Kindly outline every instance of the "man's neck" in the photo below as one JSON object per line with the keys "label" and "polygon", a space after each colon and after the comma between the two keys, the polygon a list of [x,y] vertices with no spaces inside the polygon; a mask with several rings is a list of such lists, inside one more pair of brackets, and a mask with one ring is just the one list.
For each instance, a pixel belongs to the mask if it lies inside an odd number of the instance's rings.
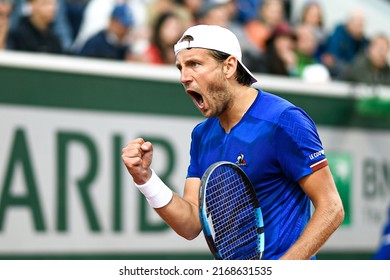
{"label": "man's neck", "polygon": [[231,108],[230,108],[220,116],[218,117],[221,125],[224,129],[226,133],[230,133],[231,129],[240,122],[242,118],[252,105],[256,98],[258,93],[256,89],[250,87],[246,88],[242,88],[237,92],[235,94],[235,98]]}

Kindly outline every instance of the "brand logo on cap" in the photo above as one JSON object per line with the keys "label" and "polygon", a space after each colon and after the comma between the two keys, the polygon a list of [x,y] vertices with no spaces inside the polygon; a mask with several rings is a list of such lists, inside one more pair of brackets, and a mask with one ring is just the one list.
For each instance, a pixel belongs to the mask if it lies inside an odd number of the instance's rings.
{"label": "brand logo on cap", "polygon": [[185,35],[179,42],[179,43],[187,41],[188,43],[187,49],[191,48],[190,43],[191,45],[191,41],[194,41],[194,38],[190,35]]}

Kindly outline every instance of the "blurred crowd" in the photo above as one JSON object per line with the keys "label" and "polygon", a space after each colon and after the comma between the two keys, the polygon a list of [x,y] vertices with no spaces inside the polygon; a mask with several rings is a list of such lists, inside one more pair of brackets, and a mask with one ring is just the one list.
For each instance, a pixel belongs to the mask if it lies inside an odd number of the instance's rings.
{"label": "blurred crowd", "polygon": [[320,82],[334,80],[390,85],[389,51],[390,47],[389,38],[384,34],[376,34],[369,38],[365,33],[366,18],[364,11],[357,9],[350,11],[349,16],[329,31],[324,28],[326,16],[319,2],[307,1],[296,18],[291,16],[291,1],[287,0],[0,0],[0,48],[21,51],[50,53],[167,65],[175,63],[173,47],[186,28],[195,24],[216,24],[228,28],[236,34],[241,43],[244,62],[252,72],[301,78],[309,81]]}

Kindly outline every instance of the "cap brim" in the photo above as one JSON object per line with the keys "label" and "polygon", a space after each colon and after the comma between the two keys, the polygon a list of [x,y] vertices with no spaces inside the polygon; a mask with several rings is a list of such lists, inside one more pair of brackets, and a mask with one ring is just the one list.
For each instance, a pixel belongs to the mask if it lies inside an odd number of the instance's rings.
{"label": "cap brim", "polygon": [[251,78],[251,84],[256,83],[257,81],[257,80],[251,71],[249,71],[249,70],[242,62],[238,60],[238,61],[240,64],[250,76]]}

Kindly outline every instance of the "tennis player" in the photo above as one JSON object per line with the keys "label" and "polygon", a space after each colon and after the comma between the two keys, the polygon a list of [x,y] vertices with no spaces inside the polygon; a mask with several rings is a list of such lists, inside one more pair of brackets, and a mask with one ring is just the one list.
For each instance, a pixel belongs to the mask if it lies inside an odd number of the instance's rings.
{"label": "tennis player", "polygon": [[[336,187],[314,122],[303,110],[276,95],[257,89],[252,86],[257,80],[241,61],[242,56],[239,41],[232,32],[219,26],[199,25],[188,28],[174,48],[176,56],[176,65],[181,75],[181,82],[197,108],[207,119],[193,129],[190,153],[191,157],[182,197],[172,191],[162,181],[151,168],[153,156],[153,145],[143,139],[136,139],[128,144],[123,150],[122,159],[132,177],[135,184],[144,195],[149,203],[169,226],[180,235],[190,240],[196,238],[201,231],[198,212],[198,195],[201,178],[204,172],[212,163],[223,160],[237,163],[247,173],[255,188],[263,212],[265,232],[265,246],[263,259],[315,259],[316,254],[340,225],[344,217],[344,212],[341,200]],[[311,201],[315,207],[311,216]]]}

